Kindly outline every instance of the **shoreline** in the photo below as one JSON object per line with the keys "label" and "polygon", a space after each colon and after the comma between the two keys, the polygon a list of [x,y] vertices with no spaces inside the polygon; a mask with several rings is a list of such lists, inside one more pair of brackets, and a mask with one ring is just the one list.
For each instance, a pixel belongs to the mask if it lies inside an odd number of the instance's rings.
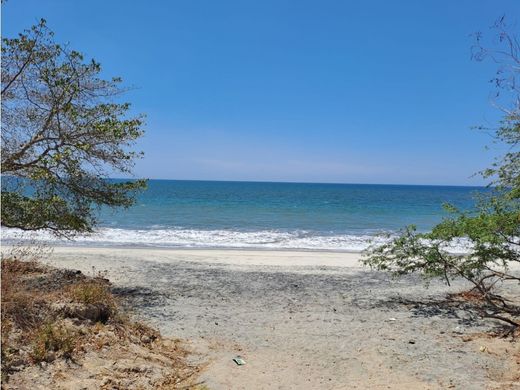
{"label": "shoreline", "polygon": [[[160,246],[152,244],[139,244],[133,245],[125,243],[119,244],[110,243],[105,245],[99,244],[92,245],[76,244],[64,245],[63,243],[55,244],[51,242],[40,241],[42,245],[54,248],[59,248],[70,249],[74,248],[83,249],[125,249],[130,250],[134,249],[141,250],[191,251],[230,251],[274,252],[285,252],[338,253],[357,254],[361,256],[366,250],[346,249],[302,248],[284,248],[260,247],[242,247],[238,246],[234,247],[202,246]],[[0,240],[1,247],[10,248],[14,246],[12,242]],[[27,245],[32,247],[32,244]]]}

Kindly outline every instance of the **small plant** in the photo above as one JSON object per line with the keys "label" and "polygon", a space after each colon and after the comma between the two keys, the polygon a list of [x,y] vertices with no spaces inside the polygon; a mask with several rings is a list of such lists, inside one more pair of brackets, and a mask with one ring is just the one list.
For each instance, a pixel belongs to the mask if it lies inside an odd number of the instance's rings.
{"label": "small plant", "polygon": [[113,306],[114,304],[114,300],[108,286],[104,283],[99,282],[95,281],[89,281],[76,284],[71,287],[70,292],[72,299],[76,302],[86,304],[95,304],[93,305],[102,304]]}
{"label": "small plant", "polygon": [[108,284],[99,280],[93,280],[75,284],[70,287],[68,293],[73,302],[88,305],[95,306],[96,314],[85,317],[97,322],[105,323],[110,319],[114,320],[117,313],[117,304],[114,297],[110,291]]}
{"label": "small plant", "polygon": [[[12,325],[11,321],[7,320],[2,320],[0,325],[1,327],[1,346],[0,353],[2,365],[8,365],[10,360],[9,355],[10,345],[9,340],[9,336],[12,329]],[[2,375],[4,374],[4,370],[2,370]],[[2,376],[2,383],[4,378]]]}
{"label": "small plant", "polygon": [[156,330],[145,324],[140,322],[135,322],[130,325],[131,332],[132,331],[139,337],[140,341],[149,340],[149,342],[153,341],[159,338],[160,337],[160,333]]}
{"label": "small plant", "polygon": [[[20,328],[27,329],[38,325],[39,322],[38,297],[30,293],[23,288],[20,280],[22,276],[28,273],[38,272],[41,268],[36,263],[7,259],[1,259],[2,268],[1,279],[1,318],[2,324],[7,322]],[[1,337],[5,337],[4,330]]]}
{"label": "small plant", "polygon": [[62,326],[52,323],[47,323],[37,330],[34,341],[32,357],[36,363],[48,360],[53,352],[65,357],[70,357],[74,349],[75,341],[75,334]]}

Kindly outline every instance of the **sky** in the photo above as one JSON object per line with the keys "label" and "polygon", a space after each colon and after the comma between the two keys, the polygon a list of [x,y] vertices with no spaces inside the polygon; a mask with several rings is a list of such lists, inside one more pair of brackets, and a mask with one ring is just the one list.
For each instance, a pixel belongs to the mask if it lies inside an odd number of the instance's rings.
{"label": "sky", "polygon": [[504,13],[511,23],[520,23],[520,0],[446,0],[286,1],[282,0],[242,1],[93,0],[85,1],[55,0],[9,0],[2,7],[2,35],[10,37],[44,17],[58,40],[102,63],[104,76],[121,76],[132,89],[125,97],[135,111],[147,114],[145,135],[137,146],[146,156],[135,165],[135,176],[156,179],[229,180],[400,184],[479,185],[485,182],[472,174],[489,165],[501,148],[484,149],[492,142],[488,135],[472,130],[472,126],[496,124],[500,114],[492,105],[493,88],[490,82],[497,65],[473,61],[470,54],[473,33],[479,31],[491,37],[490,25]]}

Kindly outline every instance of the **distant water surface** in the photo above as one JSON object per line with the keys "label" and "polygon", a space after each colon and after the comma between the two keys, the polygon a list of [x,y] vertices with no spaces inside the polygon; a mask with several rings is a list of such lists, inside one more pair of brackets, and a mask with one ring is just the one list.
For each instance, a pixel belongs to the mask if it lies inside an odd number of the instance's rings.
{"label": "distant water surface", "polygon": [[[362,250],[376,233],[395,232],[406,225],[415,224],[419,230],[427,231],[446,215],[442,208],[443,203],[449,202],[465,210],[473,206],[475,192],[485,192],[486,188],[442,186],[330,184],[195,181],[151,180],[146,191],[140,195],[136,205],[126,210],[115,210],[103,209],[100,214],[100,227],[96,234],[77,238],[75,244],[86,245],[129,245],[171,247],[314,249],[337,250]],[[4,229],[3,239],[12,239],[16,231]],[[38,234],[39,239],[51,239],[47,234]]]}

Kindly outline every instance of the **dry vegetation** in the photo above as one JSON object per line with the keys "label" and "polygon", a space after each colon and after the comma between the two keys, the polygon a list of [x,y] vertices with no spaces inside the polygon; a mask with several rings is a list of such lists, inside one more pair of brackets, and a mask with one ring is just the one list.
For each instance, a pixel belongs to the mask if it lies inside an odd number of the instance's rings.
{"label": "dry vegetation", "polygon": [[111,293],[109,281],[100,274],[89,277],[79,271],[61,270],[45,266],[34,261],[22,261],[14,259],[2,259],[1,290],[1,328],[2,388],[49,388],[156,389],[191,388],[198,368],[187,363],[187,352],[178,341],[162,339],[157,331],[143,324],[134,322],[122,313],[116,299]]}

